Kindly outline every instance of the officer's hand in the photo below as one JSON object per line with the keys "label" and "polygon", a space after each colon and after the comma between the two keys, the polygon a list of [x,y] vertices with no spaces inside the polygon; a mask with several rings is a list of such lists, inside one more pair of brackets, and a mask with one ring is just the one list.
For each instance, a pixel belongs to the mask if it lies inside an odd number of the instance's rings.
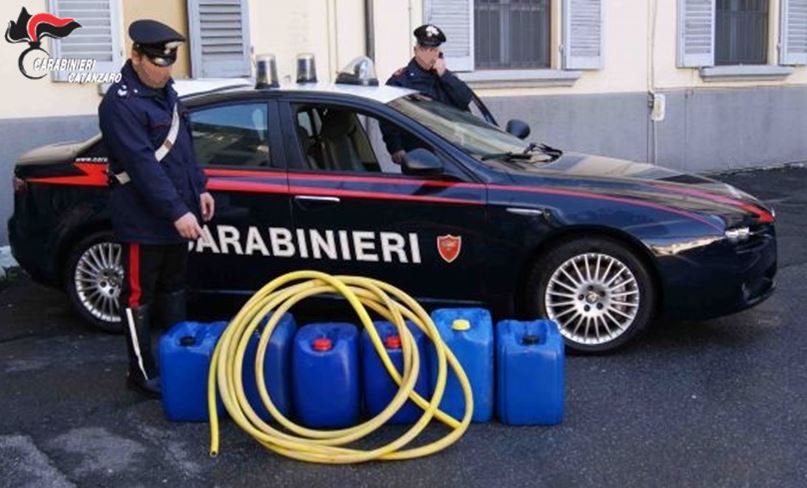
{"label": "officer's hand", "polygon": [[438,76],[443,76],[443,75],[446,71],[446,63],[444,58],[438,58],[435,62],[433,68],[436,72]]}
{"label": "officer's hand", "polygon": [[393,162],[398,165],[402,164],[404,156],[405,156],[406,152],[405,150],[399,150],[392,154],[391,157]]}
{"label": "officer's hand", "polygon": [[181,236],[186,239],[197,239],[202,235],[202,230],[194,214],[190,212],[188,212],[174,222],[175,227]]}
{"label": "officer's hand", "polygon": [[213,197],[209,192],[205,192],[200,195],[200,205],[202,213],[202,218],[204,222],[209,222],[213,218],[215,210],[215,202]]}

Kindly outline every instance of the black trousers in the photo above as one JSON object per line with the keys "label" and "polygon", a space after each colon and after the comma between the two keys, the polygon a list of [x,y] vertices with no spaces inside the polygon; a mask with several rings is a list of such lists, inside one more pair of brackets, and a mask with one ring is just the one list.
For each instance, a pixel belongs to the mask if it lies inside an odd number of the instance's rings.
{"label": "black trousers", "polygon": [[[185,290],[187,277],[188,244],[155,245],[134,243],[122,243],[122,261],[124,276],[119,302],[127,338],[130,368],[130,373],[142,374],[147,380],[158,375],[155,361],[151,351],[149,321],[157,298],[161,295],[167,295]],[[138,309],[143,313],[134,313]],[[144,320],[137,320],[141,315]]]}
{"label": "black trousers", "polygon": [[169,293],[185,289],[187,277],[188,245],[184,244],[155,245],[134,243],[122,243],[122,264],[124,268],[124,280],[119,300],[121,310],[152,305],[157,293]]}

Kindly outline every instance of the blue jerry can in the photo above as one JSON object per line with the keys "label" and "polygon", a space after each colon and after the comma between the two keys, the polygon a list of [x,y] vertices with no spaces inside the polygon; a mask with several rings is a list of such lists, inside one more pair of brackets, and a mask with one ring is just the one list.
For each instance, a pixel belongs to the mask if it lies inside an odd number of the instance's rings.
{"label": "blue jerry can", "polygon": [[[291,412],[291,355],[294,335],[296,331],[296,324],[292,314],[286,313],[279,321],[275,327],[268,343],[263,371],[267,390],[274,404],[283,415],[288,418]],[[268,321],[268,316],[258,327],[249,342],[245,351],[243,367],[243,381],[245,394],[251,406],[263,420],[269,421],[271,416],[263,404],[258,391],[255,370],[255,365],[258,343],[265,325]]]}
{"label": "blue jerry can", "polygon": [[[443,340],[460,362],[471,384],[474,404],[472,422],[486,422],[492,420],[494,397],[494,343],[492,319],[489,310],[478,308],[451,308],[432,311],[431,316]],[[459,382],[451,367],[447,364],[448,370],[445,392],[439,408],[456,419],[461,421],[465,410],[465,399]],[[429,344],[431,372],[430,377],[430,393],[434,392],[437,376],[437,356],[433,345]]]}
{"label": "blue jerry can", "polygon": [[[370,339],[369,333],[364,329],[361,338],[363,390],[365,403],[369,416],[377,416],[390,402],[398,391],[399,386],[388,373]],[[384,321],[378,321],[374,324],[389,356],[399,373],[403,373],[403,351],[401,347],[401,338],[397,329],[392,323]],[[406,322],[407,327],[413,335],[420,359],[420,370],[415,385],[415,391],[428,400],[428,358],[425,347],[425,337],[418,327],[410,322]],[[415,422],[421,417],[423,410],[408,399],[398,412],[389,419],[388,424],[410,424]]]}
{"label": "blue jerry can", "polygon": [[562,422],[564,403],[564,344],[556,323],[549,320],[523,321],[504,320],[497,323],[497,405],[498,417],[502,423],[510,425],[553,425]]}
{"label": "blue jerry can", "polygon": [[[228,322],[222,321],[211,323],[187,322],[176,323],[160,340],[159,351],[163,410],[168,420],[175,421],[208,421],[207,388],[209,366],[216,344],[226,327]],[[218,406],[219,415],[225,413],[220,399]]]}
{"label": "blue jerry can", "polygon": [[358,424],[360,412],[358,333],[354,325],[346,323],[320,323],[303,326],[298,330],[294,340],[292,359],[292,397],[297,417],[303,425],[312,428],[343,428]]}

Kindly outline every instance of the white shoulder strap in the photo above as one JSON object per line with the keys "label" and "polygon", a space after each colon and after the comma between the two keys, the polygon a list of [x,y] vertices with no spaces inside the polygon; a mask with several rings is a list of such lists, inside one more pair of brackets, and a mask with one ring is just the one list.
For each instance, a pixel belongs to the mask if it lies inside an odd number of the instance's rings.
{"label": "white shoulder strap", "polygon": [[178,112],[178,104],[175,104],[173,108],[173,113],[171,125],[165,141],[161,145],[155,152],[155,157],[158,162],[162,161],[171,150],[175,143],[178,135],[180,123],[180,118]]}
{"label": "white shoulder strap", "polygon": [[[175,104],[173,108],[173,114],[170,128],[165,140],[155,152],[154,154],[158,163],[164,159],[170,151],[174,145],[179,132],[180,120],[177,104]],[[130,179],[129,175],[125,172],[121,172],[121,173],[111,175],[122,185],[128,183]]]}

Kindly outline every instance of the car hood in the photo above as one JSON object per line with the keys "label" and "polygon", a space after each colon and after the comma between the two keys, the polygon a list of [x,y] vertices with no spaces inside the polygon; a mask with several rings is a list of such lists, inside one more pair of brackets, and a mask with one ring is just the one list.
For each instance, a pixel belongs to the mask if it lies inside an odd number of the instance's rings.
{"label": "car hood", "polygon": [[754,223],[773,222],[773,210],[753,196],[728,184],[705,177],[686,173],[655,165],[599,156],[568,152],[553,161],[545,163],[498,163],[503,170],[508,173],[515,184],[572,186],[576,189],[607,195],[648,201],[683,210],[719,216],[725,221],[726,226]]}

